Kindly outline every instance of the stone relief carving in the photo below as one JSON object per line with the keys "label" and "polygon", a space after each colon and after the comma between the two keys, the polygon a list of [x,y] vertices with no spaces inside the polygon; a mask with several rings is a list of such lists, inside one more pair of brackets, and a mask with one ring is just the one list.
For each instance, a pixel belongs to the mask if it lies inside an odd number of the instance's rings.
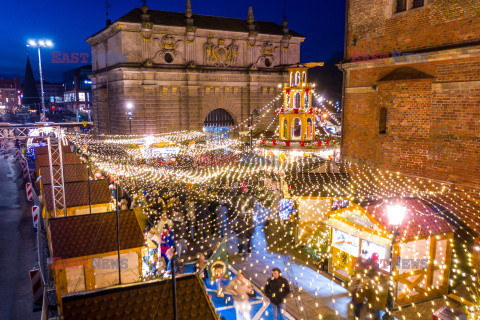
{"label": "stone relief carving", "polygon": [[211,38],[208,38],[204,46],[204,65],[225,66],[235,66],[237,62],[238,49],[238,45],[235,44],[235,40],[231,41],[230,45],[226,46],[224,38],[219,38],[217,41],[217,45],[214,45]]}
{"label": "stone relief carving", "polygon": [[173,35],[169,34],[160,38],[156,38],[158,45],[159,43],[160,50],[157,51],[152,59],[151,59],[153,63],[185,63],[185,59],[182,54],[184,45],[184,41],[182,39],[176,40]]}
{"label": "stone relief carving", "polygon": [[256,67],[272,67],[279,64],[279,63],[276,58],[276,53],[278,53],[279,47],[280,46],[276,46],[271,42],[265,42],[265,43],[257,45],[257,47],[256,54],[259,56],[255,63]]}

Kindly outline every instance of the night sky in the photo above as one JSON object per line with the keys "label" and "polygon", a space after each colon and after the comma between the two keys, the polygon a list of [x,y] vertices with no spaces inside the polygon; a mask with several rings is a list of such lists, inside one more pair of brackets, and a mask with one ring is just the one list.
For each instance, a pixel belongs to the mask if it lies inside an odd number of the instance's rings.
{"label": "night sky", "polygon": [[[3,14],[0,20],[0,49],[0,78],[20,76],[23,82],[26,59],[26,44],[29,39],[51,39],[56,46],[52,49],[42,49],[42,67],[45,81],[62,82],[62,72],[83,65],[81,64],[52,63],[51,51],[88,53],[90,58],[90,47],[84,40],[105,27],[105,0],[65,1],[45,1],[21,0],[19,1],[5,1],[2,5]],[[288,27],[307,37],[301,48],[302,62],[327,60],[336,53],[343,51],[344,31],[345,0],[286,0]],[[200,14],[241,18],[246,19],[249,4],[253,6],[255,20],[272,21],[281,24],[284,8],[284,0],[231,1],[227,0],[192,0],[193,14]],[[142,2],[137,0],[110,0],[111,6],[109,12],[110,20],[114,21],[133,9],[141,6]],[[146,3],[151,9],[180,12],[184,12],[186,0],[163,1],[151,0]],[[35,76],[38,81],[38,57],[36,49],[29,49],[31,62]]]}

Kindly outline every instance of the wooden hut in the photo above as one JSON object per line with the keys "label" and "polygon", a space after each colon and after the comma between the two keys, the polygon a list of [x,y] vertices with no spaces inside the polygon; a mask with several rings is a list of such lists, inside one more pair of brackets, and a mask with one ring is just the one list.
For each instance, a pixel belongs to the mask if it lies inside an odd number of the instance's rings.
{"label": "wooden hut", "polygon": [[330,229],[330,249],[329,272],[339,278],[348,281],[357,269],[360,255],[364,259],[369,259],[375,253],[379,255],[379,263],[382,273],[389,274],[392,265],[395,294],[395,300],[398,305],[404,305],[414,302],[437,297],[447,293],[453,243],[453,227],[436,211],[425,202],[418,199],[404,199],[400,201],[407,211],[402,224],[398,227],[396,239],[393,249],[393,259],[391,259],[391,248],[394,230],[390,227],[386,211],[387,203],[383,201],[364,202],[360,204],[350,204],[345,207],[330,211],[324,222]]}
{"label": "wooden hut", "polygon": [[118,261],[117,240],[117,221],[115,212],[102,213],[50,219],[49,224],[50,251],[52,255],[52,265],[58,301],[60,303],[62,295],[69,293],[90,290],[117,285],[119,281],[119,266],[120,268],[122,284],[139,281],[142,273],[142,250],[145,245],[145,239],[136,214],[134,210],[121,211],[119,216],[120,244],[120,262]]}

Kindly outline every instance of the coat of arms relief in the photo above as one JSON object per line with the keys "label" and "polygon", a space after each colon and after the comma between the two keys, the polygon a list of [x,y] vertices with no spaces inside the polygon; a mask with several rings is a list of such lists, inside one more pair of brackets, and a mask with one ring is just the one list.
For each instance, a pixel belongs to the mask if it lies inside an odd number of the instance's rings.
{"label": "coat of arms relief", "polygon": [[183,39],[175,40],[173,35],[168,34],[161,37],[154,38],[156,39],[155,45],[161,48],[157,51],[154,56],[151,60],[154,63],[173,63],[177,64],[181,63],[185,63],[185,60],[182,54],[184,43]]}
{"label": "coat of arms relief", "polygon": [[235,44],[235,40],[232,40],[228,46],[225,45],[225,41],[222,37],[217,40],[217,45],[212,44],[212,38],[208,38],[204,46],[204,65],[223,66],[235,66],[237,62],[238,49],[238,45]]}

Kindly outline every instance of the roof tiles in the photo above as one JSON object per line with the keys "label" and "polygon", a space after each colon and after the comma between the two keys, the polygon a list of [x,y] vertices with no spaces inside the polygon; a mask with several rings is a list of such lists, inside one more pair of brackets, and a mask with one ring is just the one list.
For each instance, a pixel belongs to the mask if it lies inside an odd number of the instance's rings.
{"label": "roof tiles", "polygon": [[[76,319],[80,320],[87,319],[128,319],[173,320],[173,303],[171,283],[170,279],[163,279],[114,287],[87,292],[66,295],[62,297],[63,305],[63,315],[65,320]],[[178,319],[199,320],[213,320],[217,319],[213,306],[202,286],[201,282],[196,274],[187,274],[176,277],[177,293]]]}
{"label": "roof tiles", "polygon": [[[68,208],[94,204],[109,203],[112,195],[109,189],[107,180],[91,180],[90,182],[86,181],[74,182],[65,182],[65,189],[66,207]],[[44,185],[44,195],[47,209],[52,211],[53,207],[52,192],[51,185],[49,184]]]}
{"label": "roof tiles", "polygon": [[[68,259],[117,251],[116,212],[102,213],[49,219],[49,227],[51,231],[52,252],[52,256],[58,259]],[[145,245],[145,240],[134,211],[130,210],[119,212],[120,250],[142,247]]]}

